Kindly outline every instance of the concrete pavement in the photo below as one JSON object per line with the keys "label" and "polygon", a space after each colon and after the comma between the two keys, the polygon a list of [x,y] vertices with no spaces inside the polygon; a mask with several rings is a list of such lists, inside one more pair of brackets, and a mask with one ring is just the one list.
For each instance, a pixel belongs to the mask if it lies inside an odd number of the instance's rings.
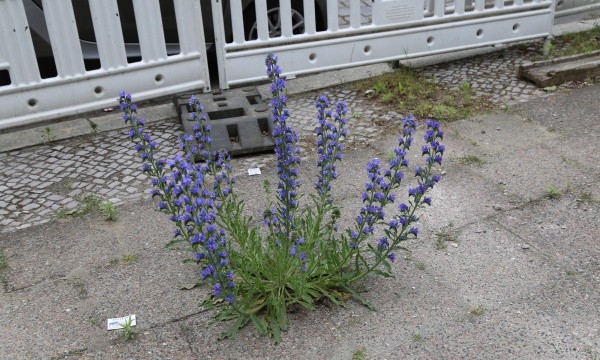
{"label": "concrete pavement", "polygon": [[[499,81],[504,74],[516,101],[499,112],[445,124],[447,152],[442,170],[445,175],[432,194],[434,204],[421,215],[421,238],[406,245],[411,250],[395,263],[395,279],[369,278],[365,295],[379,309],[375,313],[351,301],[346,308],[322,306],[314,312],[301,312],[290,315],[290,329],[277,346],[247,327],[234,340],[217,340],[224,324],[209,324],[210,315],[196,306],[208,289],[180,290],[198,278],[194,267],[181,264],[185,254],[163,248],[171,235],[170,223],[144,195],[148,180],[139,171],[139,164],[123,129],[0,153],[0,250],[8,266],[0,271],[0,358],[165,359],[351,359],[362,354],[368,359],[597,359],[600,355],[600,229],[600,153],[597,146],[600,132],[600,84],[583,84],[548,94],[514,83],[514,67],[499,66],[516,57],[495,54],[421,71],[457,73],[457,84],[467,76],[488,77],[481,66],[477,75],[460,72],[474,62],[500,72],[488,76]],[[325,90],[334,99],[346,99],[350,104],[348,148],[333,195],[342,208],[341,228],[352,221],[360,204],[359,194],[365,181],[364,164],[372,157],[386,158],[394,143],[401,115],[387,111],[363,96],[340,86]],[[248,208],[256,217],[263,208],[262,180],[277,181],[271,154],[234,159],[238,193],[247,198]],[[301,181],[308,190],[314,180],[314,153],[309,134],[315,114],[309,106],[315,93],[291,96],[292,125],[302,133],[303,161]],[[85,205],[87,195],[113,199],[120,204],[118,221],[108,223],[95,211],[76,218],[67,212]],[[107,318],[137,314],[137,339],[129,343],[105,328]],[[172,155],[179,124],[174,119],[150,125],[151,132],[161,143],[162,155]],[[480,87],[481,94],[498,95],[499,103],[509,98],[500,89]],[[244,173],[250,166],[261,166],[263,175],[251,178]],[[546,195],[552,186],[561,194],[553,200]],[[527,102],[519,103],[524,95],[530,96]]]}

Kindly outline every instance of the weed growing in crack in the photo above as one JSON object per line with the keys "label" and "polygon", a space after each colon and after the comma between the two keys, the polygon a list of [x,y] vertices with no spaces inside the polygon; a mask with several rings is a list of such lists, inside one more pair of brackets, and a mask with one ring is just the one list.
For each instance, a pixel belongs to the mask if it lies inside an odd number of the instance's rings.
{"label": "weed growing in crack", "polygon": [[115,221],[118,213],[116,205],[111,201],[107,200],[100,203],[100,210],[104,217],[106,221]]}
{"label": "weed growing in crack", "polygon": [[5,254],[1,252],[0,253],[0,271],[2,271],[8,267],[8,260]]}
{"label": "weed growing in crack", "polygon": [[122,327],[119,331],[120,336],[122,337],[127,341],[134,340],[137,334],[133,325],[133,320],[130,316],[127,321],[123,323]]}
{"label": "weed growing in crack", "polygon": [[46,127],[42,129],[37,131],[41,133],[41,137],[43,138],[44,142],[44,143],[48,144],[52,142],[56,139],[52,130],[50,127]]}
{"label": "weed growing in crack", "polygon": [[443,227],[435,234],[436,238],[435,247],[439,250],[443,250],[447,249],[447,242],[457,243],[459,242],[458,235],[458,231],[454,229],[454,225],[451,221],[445,226]]}
{"label": "weed growing in crack", "polygon": [[458,164],[463,165],[474,165],[478,166],[482,165],[486,162],[485,161],[479,157],[475,155],[466,155],[457,159]]}
{"label": "weed growing in crack", "polygon": [[352,354],[351,359],[354,360],[364,360],[367,358],[366,353],[366,348],[362,347],[362,348],[355,350]]}
{"label": "weed growing in crack", "polygon": [[[201,304],[215,311],[215,320],[231,320],[231,327],[222,335],[233,336],[242,327],[252,323],[260,334],[272,336],[278,343],[282,333],[288,329],[288,311],[299,308],[314,310],[317,302],[324,299],[339,306],[351,298],[372,309],[373,305],[360,294],[360,282],[372,274],[390,277],[397,251],[404,249],[401,244],[419,235],[417,210],[433,203],[427,193],[441,178],[433,169],[441,164],[445,147],[440,143],[444,135],[437,121],[426,121],[425,143],[420,150],[425,165],[414,168],[415,186],[409,188],[407,200],[390,210],[409,164],[409,151],[414,142],[417,120],[411,116],[405,117],[393,158],[386,164],[375,158],[366,163],[367,181],[360,196],[362,203],[353,223],[345,231],[338,228],[340,209],[333,203],[332,186],[338,176],[337,163],[342,160],[343,140],[346,136],[346,103],[331,104],[325,95],[316,99],[317,124],[315,129],[318,173],[313,192],[303,199],[300,195],[298,133],[291,128],[288,122],[290,115],[286,105],[285,84],[275,56],[271,54],[266,57],[267,74],[270,80],[272,132],[275,148],[277,183],[274,199],[270,199],[262,215],[262,227],[244,212],[244,202],[234,194],[228,153],[213,150],[209,123],[198,100],[193,96],[189,103],[191,120],[197,121],[193,133],[180,136],[182,154],[168,160],[156,158],[157,145],[144,130],[145,121],[137,116],[137,108],[129,94],[121,93],[119,99],[124,121],[130,126],[129,135],[144,163],[141,169],[150,175],[153,188],[150,195],[158,199],[158,209],[168,214],[175,226],[173,243],[188,246],[192,260],[199,266],[201,277],[211,287],[211,295]],[[383,228],[378,239],[372,239],[378,227]],[[302,207],[301,201],[307,197],[310,203]]]}
{"label": "weed growing in crack", "polygon": [[559,188],[553,185],[550,185],[545,191],[544,196],[549,199],[553,200],[558,199],[562,196],[561,192]]}
{"label": "weed growing in crack", "polygon": [[132,254],[124,254],[121,259],[121,263],[124,265],[128,265],[138,260],[138,255]]}
{"label": "weed growing in crack", "polygon": [[469,313],[474,316],[479,316],[485,313],[487,310],[486,308],[482,306],[479,306],[472,309],[471,309]]}
{"label": "weed growing in crack", "polygon": [[419,343],[424,341],[424,340],[423,336],[418,333],[413,333],[412,336],[412,340],[415,342],[419,342]]}

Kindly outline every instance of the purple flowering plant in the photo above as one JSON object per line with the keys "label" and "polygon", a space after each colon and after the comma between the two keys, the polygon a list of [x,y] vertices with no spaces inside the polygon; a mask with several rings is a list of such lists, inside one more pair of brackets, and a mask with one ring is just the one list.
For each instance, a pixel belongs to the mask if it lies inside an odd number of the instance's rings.
{"label": "purple flowering plant", "polygon": [[[288,329],[287,312],[298,307],[313,310],[317,301],[324,299],[341,306],[350,297],[371,308],[371,304],[356,292],[356,284],[371,274],[392,276],[391,264],[395,261],[402,242],[416,238],[419,232],[417,210],[433,202],[426,194],[440,179],[433,167],[441,163],[445,147],[439,142],[444,138],[439,123],[431,120],[426,121],[425,145],[420,149],[425,161],[424,167],[415,167],[416,186],[409,188],[407,201],[396,205],[395,216],[386,216],[386,212],[396,200],[395,192],[400,186],[409,167],[408,152],[414,140],[417,122],[411,115],[402,121],[402,133],[387,166],[377,159],[370,160],[366,166],[368,180],[361,195],[362,204],[355,219],[347,229],[338,232],[339,211],[331,193],[333,181],[338,177],[336,163],[342,160],[343,140],[347,134],[345,127],[347,106],[344,102],[331,104],[325,95],[318,97],[315,104],[317,114],[316,141],[318,176],[308,206],[300,207],[299,182],[300,151],[297,145],[298,135],[287,122],[290,116],[286,106],[285,83],[275,55],[269,54],[265,59],[272,97],[270,101],[278,181],[274,201],[270,201],[262,216],[262,227],[244,212],[244,202],[234,195],[229,157],[225,151],[212,149],[209,123],[198,100],[194,96],[189,101],[190,115],[196,122],[193,135],[181,135],[179,140],[180,154],[171,159],[159,159],[156,155],[157,145],[144,129],[144,119],[137,116],[137,108],[129,94],[122,92],[119,97],[123,120],[131,127],[128,134],[143,161],[142,170],[151,176],[152,196],[158,199],[158,208],[168,214],[174,225],[174,239],[169,245],[183,245],[191,251],[191,260],[198,265],[200,277],[210,288],[210,294],[202,305],[215,310],[215,320],[230,320],[232,325],[224,335],[229,337],[251,322],[261,334],[273,336],[276,342],[281,341],[281,332]],[[383,236],[372,240],[377,227],[383,227]]]}

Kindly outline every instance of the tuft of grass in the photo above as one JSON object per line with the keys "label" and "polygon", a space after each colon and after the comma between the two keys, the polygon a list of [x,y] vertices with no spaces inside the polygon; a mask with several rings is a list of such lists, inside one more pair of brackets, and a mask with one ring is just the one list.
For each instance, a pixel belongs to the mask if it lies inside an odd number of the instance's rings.
{"label": "tuft of grass", "polygon": [[133,321],[131,317],[129,317],[129,318],[123,325],[121,331],[120,329],[120,334],[126,341],[133,340],[136,336],[137,335],[135,330],[133,326]]}
{"label": "tuft of grass", "polygon": [[412,336],[412,340],[415,342],[423,342],[424,340],[423,336],[417,333],[413,333]]}
{"label": "tuft of grass", "polygon": [[365,360],[366,358],[366,350],[363,346],[362,348],[355,350],[352,354],[351,360]]}
{"label": "tuft of grass", "polygon": [[591,30],[583,32],[567,34],[560,37],[556,40],[557,45],[553,55],[559,56],[587,53],[597,50],[600,50],[600,25],[596,25]]}
{"label": "tuft of grass", "polygon": [[485,313],[487,310],[486,308],[482,306],[479,306],[470,310],[470,314],[474,316],[479,316]]}
{"label": "tuft of grass", "polygon": [[107,200],[100,203],[100,210],[103,215],[104,216],[106,221],[115,221],[118,213],[116,205],[111,201]]}
{"label": "tuft of grass", "polygon": [[369,89],[373,89],[373,98],[382,103],[394,106],[401,113],[414,115],[418,118],[433,118],[446,121],[451,121],[469,117],[473,115],[490,111],[495,107],[488,98],[477,97],[469,84],[465,82],[460,84],[458,88],[452,89],[440,85],[409,68],[400,68],[393,72],[384,74],[375,78],[357,82],[352,87],[357,91],[363,93]]}
{"label": "tuft of grass", "polygon": [[6,255],[2,253],[0,253],[0,272],[8,267],[8,261]]}
{"label": "tuft of grass", "polygon": [[545,197],[552,200],[557,199],[561,197],[561,191],[556,186],[552,185],[550,185],[546,190],[544,194]]}
{"label": "tuft of grass", "polygon": [[480,166],[478,165],[482,165],[486,162],[484,160],[475,155],[465,155],[465,156],[458,158],[457,161],[460,165],[475,165]]}
{"label": "tuft of grass", "polygon": [[447,249],[447,243],[450,242],[459,243],[458,235],[459,233],[456,229],[455,231],[453,222],[449,222],[446,226],[443,227],[435,234],[436,238],[435,247],[439,250],[443,250]]}
{"label": "tuft of grass", "polygon": [[44,129],[36,130],[41,133],[41,137],[43,138],[45,143],[48,144],[54,141],[55,139],[55,137],[50,127],[45,127]]}
{"label": "tuft of grass", "polygon": [[581,191],[581,193],[579,195],[577,200],[580,202],[591,204],[596,202],[596,200],[593,196],[593,194],[589,191]]}
{"label": "tuft of grass", "polygon": [[138,260],[138,255],[132,254],[124,254],[121,259],[121,263],[124,265],[128,265]]}
{"label": "tuft of grass", "polygon": [[91,316],[89,317],[88,318],[88,323],[89,321],[90,325],[95,326],[95,327],[100,326],[100,320],[99,320],[95,317]]}

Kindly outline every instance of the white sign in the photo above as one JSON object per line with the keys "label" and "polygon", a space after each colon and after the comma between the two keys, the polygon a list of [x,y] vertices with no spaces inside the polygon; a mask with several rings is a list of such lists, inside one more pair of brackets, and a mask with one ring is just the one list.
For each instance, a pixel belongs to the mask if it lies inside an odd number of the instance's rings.
{"label": "white sign", "polygon": [[108,323],[107,330],[115,330],[122,329],[125,323],[126,324],[131,318],[131,326],[135,326],[136,324],[136,314],[124,317],[109,319],[108,318]]}
{"label": "white sign", "polygon": [[258,168],[249,168],[248,171],[248,175],[251,176],[256,175],[260,175],[261,173],[261,172],[260,168],[256,167]]}
{"label": "white sign", "polygon": [[373,25],[381,25],[396,24],[414,21],[423,20],[424,16],[424,8],[422,2],[413,0],[377,0],[373,5]]}

